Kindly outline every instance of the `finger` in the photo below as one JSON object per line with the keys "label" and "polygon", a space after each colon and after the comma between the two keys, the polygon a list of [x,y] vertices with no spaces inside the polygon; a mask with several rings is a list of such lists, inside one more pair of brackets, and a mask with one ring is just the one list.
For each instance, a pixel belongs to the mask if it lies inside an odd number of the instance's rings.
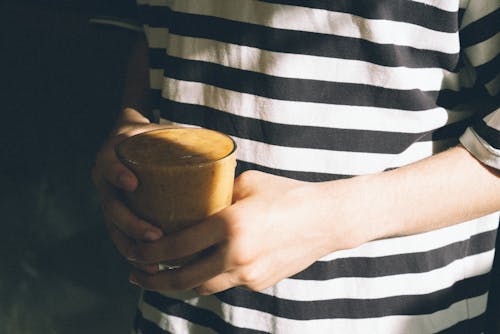
{"label": "finger", "polygon": [[138,181],[135,175],[118,160],[110,162],[107,166],[103,171],[103,175],[104,179],[112,185],[116,187],[130,192],[135,190],[138,184]]}
{"label": "finger", "polygon": [[241,181],[242,177],[241,174],[239,177],[235,179],[233,186],[232,201],[233,204],[239,201],[248,196],[248,188],[242,183],[245,183]]}
{"label": "finger", "polygon": [[260,180],[265,174],[261,172],[253,170],[247,170],[241,174],[235,179],[234,183],[232,201],[233,203],[238,201],[244,198],[249,196],[253,189],[254,184]]}
{"label": "finger", "polygon": [[234,274],[231,272],[225,272],[208,280],[203,283],[199,286],[195,287],[194,289],[198,294],[203,295],[209,295],[224,291],[231,288],[235,287],[240,284],[234,280]]}
{"label": "finger", "polygon": [[224,249],[221,247],[188,265],[174,270],[164,270],[152,275],[136,270],[132,271],[129,277],[129,281],[148,290],[161,291],[181,291],[191,289],[201,285],[204,282],[226,271],[224,257]]}
{"label": "finger", "polygon": [[133,262],[130,258],[130,251],[137,242],[137,241],[132,239],[128,237],[119,230],[116,225],[109,221],[105,221],[105,225],[113,242],[121,255],[130,260],[130,264],[136,268],[145,272],[153,274],[159,271],[159,268],[158,264],[144,264]]}
{"label": "finger", "polygon": [[160,239],[164,234],[161,229],[141,219],[135,215],[119,200],[111,189],[107,189],[101,202],[105,219],[113,224],[124,234],[130,238],[137,240],[152,241]]}
{"label": "finger", "polygon": [[235,287],[239,287],[248,289],[252,291],[261,291],[275,284],[282,278],[291,276],[294,272],[288,276],[283,276],[276,271],[276,263],[279,261],[265,259],[267,260],[255,262],[250,265],[235,267],[229,271],[225,272],[206,281],[194,289],[201,295],[208,295],[216,293]]}
{"label": "finger", "polygon": [[155,274],[159,272],[160,270],[160,268],[158,264],[142,264],[134,262],[130,262],[131,265],[135,268],[146,273],[151,274]]}
{"label": "finger", "polygon": [[129,238],[120,231],[111,221],[105,220],[105,225],[107,229],[111,239],[115,245],[115,246],[121,255],[127,258],[130,251],[135,242],[135,241]]}
{"label": "finger", "polygon": [[96,157],[96,163],[92,172],[92,176],[94,183],[98,186],[104,183],[109,183],[115,187],[129,191],[133,191],[137,185],[137,180],[135,176],[117,157],[115,149],[116,144],[124,140],[127,136],[119,135],[109,140],[98,153]]}
{"label": "finger", "polygon": [[195,254],[207,249],[214,245],[219,243],[226,238],[227,233],[225,229],[223,221],[217,214],[200,223],[187,228],[180,231],[165,235],[162,239],[152,243],[139,243],[135,245],[131,251],[135,261],[143,263],[160,263],[175,259],[183,258],[187,256]]}

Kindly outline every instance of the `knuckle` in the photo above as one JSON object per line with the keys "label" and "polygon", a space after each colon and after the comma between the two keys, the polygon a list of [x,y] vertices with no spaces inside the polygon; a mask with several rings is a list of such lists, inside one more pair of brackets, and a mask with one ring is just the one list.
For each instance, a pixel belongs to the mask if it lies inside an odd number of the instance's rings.
{"label": "knuckle", "polygon": [[226,239],[231,240],[238,240],[246,234],[250,225],[249,218],[242,214],[240,210],[232,208],[228,208],[230,209],[225,211],[222,217],[219,221],[222,230],[224,231]]}
{"label": "knuckle", "polygon": [[236,220],[228,227],[227,234],[228,232],[227,239],[228,243],[227,243],[229,258],[230,262],[236,266],[244,266],[249,264],[255,260],[257,255],[256,252],[255,247],[253,247],[253,242],[249,238],[247,231],[245,231],[245,224],[241,221]]}
{"label": "knuckle", "polygon": [[228,218],[223,221],[223,226],[227,239],[237,239],[240,237],[239,236],[243,235],[244,225],[242,221],[239,217],[232,215],[234,216],[226,217]]}
{"label": "knuckle", "polygon": [[248,184],[258,173],[257,171],[251,170],[247,170],[242,173],[236,178],[235,183],[236,183],[240,185]]}
{"label": "knuckle", "polygon": [[259,279],[260,275],[257,270],[251,266],[247,266],[240,271],[239,276],[239,281],[245,286],[252,290],[257,286]]}
{"label": "knuckle", "polygon": [[232,263],[233,262],[235,266],[239,267],[247,265],[253,261],[253,255],[248,251],[238,251],[234,254]]}

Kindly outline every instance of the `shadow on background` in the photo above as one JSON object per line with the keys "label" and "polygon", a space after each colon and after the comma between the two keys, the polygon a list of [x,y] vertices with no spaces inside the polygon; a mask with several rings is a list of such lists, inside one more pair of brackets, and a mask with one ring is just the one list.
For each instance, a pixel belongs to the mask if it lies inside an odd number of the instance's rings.
{"label": "shadow on background", "polygon": [[95,1],[18,1],[3,1],[0,9],[2,41],[2,122],[1,142],[2,148],[0,207],[2,215],[0,250],[0,333],[28,334],[35,333],[130,333],[138,291],[127,282],[128,267],[115,250],[106,233],[90,179],[90,171],[96,151],[112,124],[112,113],[118,109],[128,50],[133,32],[88,25],[88,18],[96,14],[123,15],[123,8],[108,6],[110,12],[100,13]]}

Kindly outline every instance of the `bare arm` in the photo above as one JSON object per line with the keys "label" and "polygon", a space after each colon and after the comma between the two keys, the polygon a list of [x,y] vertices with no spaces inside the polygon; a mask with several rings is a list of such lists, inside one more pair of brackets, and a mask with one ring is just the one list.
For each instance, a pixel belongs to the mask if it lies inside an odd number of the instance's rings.
{"label": "bare arm", "polygon": [[[444,227],[482,216],[500,210],[500,172],[482,164],[460,145],[440,154],[392,171],[350,179],[343,181],[326,183],[318,186],[320,192],[328,195],[323,197],[324,205],[334,208],[341,207],[345,215],[354,219],[354,224],[367,234],[354,236],[360,243],[379,238],[419,233]],[[325,220],[330,218],[326,212]]]}
{"label": "bare arm", "polygon": [[152,112],[150,106],[149,96],[148,51],[147,43],[143,34],[137,34],[130,53],[127,68],[127,72],[121,104],[121,108],[122,112],[126,110],[125,115],[120,115],[123,117],[131,117],[131,119],[140,120],[144,120],[132,111],[135,110],[143,116],[152,120]]}
{"label": "bare arm", "polygon": [[[138,40],[130,61],[121,114],[114,134],[100,152],[94,172],[94,179],[98,187],[111,236],[122,254],[138,264],[141,269],[150,272],[134,271],[130,279],[149,289],[172,290],[195,288],[201,293],[209,294],[240,285],[256,290],[261,290],[302,270],[321,257],[336,250],[351,248],[372,240],[394,236],[413,234],[445,227],[500,210],[500,183],[499,172],[489,168],[479,162],[460,146],[416,163],[391,171],[343,180],[320,183],[307,183],[252,171],[245,173],[235,181],[234,205],[199,224],[173,235],[164,236],[160,230],[132,214],[116,195],[116,189],[131,191],[138,185],[136,178],[117,161],[113,150],[114,144],[126,137],[152,127],[146,116],[151,116],[147,101],[148,83],[147,49],[144,40]],[[161,272],[154,275],[156,264],[196,253],[208,248],[212,250],[205,258],[178,270]],[[137,243],[138,239],[155,242]]]}
{"label": "bare arm", "polygon": [[498,171],[493,170],[480,163],[460,145],[445,152],[396,170],[343,180],[320,183],[305,183],[254,171],[245,173],[236,180],[233,205],[199,224],[150,244],[139,244],[128,249],[128,257],[136,261],[146,263],[159,263],[192,254],[211,247],[210,255],[178,270],[161,272],[155,275],[148,275],[136,270],[130,280],[148,289],[159,290],[178,290],[194,288],[202,294],[209,294],[240,285],[255,290],[261,290],[304,269],[318,259],[334,251],[354,247],[374,239],[419,233],[455,224],[500,210],[500,180]]}

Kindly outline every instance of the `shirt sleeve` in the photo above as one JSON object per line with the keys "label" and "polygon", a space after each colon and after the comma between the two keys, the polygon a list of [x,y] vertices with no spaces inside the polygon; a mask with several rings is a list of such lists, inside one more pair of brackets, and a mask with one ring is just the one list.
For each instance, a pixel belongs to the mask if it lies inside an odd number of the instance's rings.
{"label": "shirt sleeve", "polygon": [[496,104],[496,110],[470,125],[460,139],[461,144],[467,149],[479,160],[485,164],[500,170],[500,48],[500,6],[500,0],[469,0],[463,15],[460,30],[460,40],[463,52],[470,63],[475,69],[478,83],[483,85]]}
{"label": "shirt sleeve", "polygon": [[89,18],[89,23],[98,26],[106,26],[139,32],[142,32],[142,26],[138,17],[137,3],[133,0],[125,0],[118,3],[114,4],[109,1],[103,1],[99,2],[99,5],[93,16]]}

